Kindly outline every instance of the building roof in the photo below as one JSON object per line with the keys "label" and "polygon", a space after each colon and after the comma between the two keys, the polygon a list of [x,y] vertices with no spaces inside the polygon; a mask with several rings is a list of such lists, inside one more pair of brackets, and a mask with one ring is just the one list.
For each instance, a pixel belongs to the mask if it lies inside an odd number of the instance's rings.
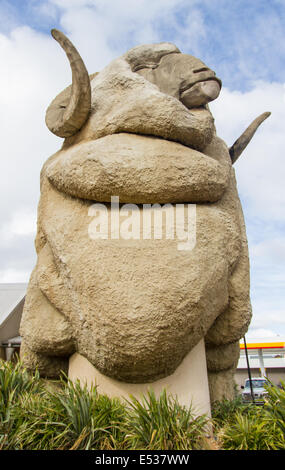
{"label": "building roof", "polygon": [[2,345],[6,346],[10,345],[8,346],[14,347],[12,346],[17,346],[21,344],[21,337],[19,336],[11,338],[10,338],[7,340],[2,342]]}
{"label": "building roof", "polygon": [[23,298],[25,296],[28,284],[26,283],[0,283],[0,326]]}
{"label": "building roof", "polygon": [[0,283],[0,342],[9,338],[17,336],[19,335],[18,329],[23,307],[28,283]]}
{"label": "building roof", "polygon": [[[248,351],[248,358],[251,369],[260,369],[262,372],[262,367],[266,370],[285,370],[285,336],[276,336],[272,337],[250,337],[246,338],[246,343]],[[241,339],[240,344],[240,356],[237,369],[246,369],[247,365],[244,342]]]}
{"label": "building roof", "polygon": [[[274,337],[246,338],[246,341],[247,349],[274,349],[285,348],[285,337],[283,336],[274,336]],[[240,349],[244,351],[245,347],[243,339],[240,342]]]}

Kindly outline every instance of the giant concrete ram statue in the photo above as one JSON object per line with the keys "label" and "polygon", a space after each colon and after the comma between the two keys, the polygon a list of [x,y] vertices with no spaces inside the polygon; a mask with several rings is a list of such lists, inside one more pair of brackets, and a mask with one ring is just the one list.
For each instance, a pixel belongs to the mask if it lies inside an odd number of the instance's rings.
{"label": "giant concrete ram statue", "polygon": [[[165,43],[137,46],[109,64],[100,72],[89,75],[79,54],[67,37],[60,31],[52,30],[52,35],[66,52],[72,71],[72,84],[57,96],[46,111],[46,123],[51,132],[65,139],[62,148],[47,160],[41,172],[41,196],[38,211],[38,229],[36,241],[37,263],[30,278],[20,330],[22,338],[21,356],[28,369],[38,368],[41,374],[48,377],[57,377],[61,370],[67,370],[69,357],[75,352],[81,354],[101,373],[120,381],[135,383],[149,383],[172,374],[187,355],[202,339],[205,343],[211,401],[233,396],[234,384],[233,377],[239,355],[239,341],[248,329],[251,317],[248,250],[243,215],[236,187],[233,164],[240,155],[261,123],[271,113],[265,113],[256,119],[230,149],[216,134],[214,122],[208,103],[218,97],[221,87],[221,80],[199,59],[183,53],[173,44]],[[178,236],[123,237],[121,233],[98,237],[90,229],[92,215],[98,217],[99,208],[112,219],[118,212],[111,213],[113,200],[126,216],[136,205],[140,216],[144,208],[161,207],[166,221],[173,208],[195,207],[195,242],[189,250],[177,249]]]}

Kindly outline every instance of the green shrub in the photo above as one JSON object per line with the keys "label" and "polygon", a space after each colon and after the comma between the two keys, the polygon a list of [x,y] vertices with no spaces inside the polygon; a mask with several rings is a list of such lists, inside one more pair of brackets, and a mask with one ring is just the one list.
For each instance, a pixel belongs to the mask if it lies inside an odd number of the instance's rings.
{"label": "green shrub", "polygon": [[53,398],[55,402],[59,402],[65,411],[65,420],[67,428],[67,437],[69,441],[70,448],[75,449],[92,449],[113,448],[120,447],[123,437],[122,433],[119,428],[120,422],[124,419],[125,413],[125,406],[117,399],[112,399],[105,395],[98,394],[97,387],[93,386],[89,391],[86,385],[82,387],[78,381],[75,383],[68,381],[66,386],[62,393],[54,394]]}
{"label": "green shrub", "polygon": [[63,407],[57,402],[53,398],[49,393],[44,390],[35,394],[24,393],[20,398],[18,402],[13,409],[13,426],[10,430],[9,439],[5,447],[6,449],[37,450],[52,450],[68,448],[69,441],[67,437],[67,430],[65,413]]}
{"label": "green shrub", "polygon": [[227,423],[235,420],[235,416],[237,412],[243,414],[247,413],[252,405],[243,403],[241,395],[240,395],[231,400],[224,398],[220,401],[215,402],[212,407],[212,418],[215,428],[221,427]]}
{"label": "green shrub", "polygon": [[132,449],[136,448],[149,449],[184,449],[201,448],[204,435],[207,430],[208,421],[205,416],[194,417],[192,411],[179,405],[176,399],[167,395],[165,389],[158,399],[151,391],[139,401],[133,397],[123,403],[118,399],[99,394],[96,387],[81,386],[79,382],[74,383],[69,380],[62,380],[60,386],[51,387],[39,378],[39,374],[30,374],[19,364],[3,363],[1,370],[1,406],[0,449],[12,450],[99,449]]}
{"label": "green shrub", "polygon": [[25,392],[37,392],[41,387],[39,380],[39,375],[37,372],[31,376],[19,361],[15,364],[1,360],[0,363],[0,421],[6,419],[6,414],[9,413],[9,408],[11,404],[16,402],[19,396]]}
{"label": "green shrub", "polygon": [[270,450],[285,449],[285,389],[283,382],[281,389],[271,384],[267,388],[268,393],[263,406],[259,406],[252,404],[246,406],[236,400],[236,399],[231,402],[224,401],[216,404],[213,415],[217,430],[218,436],[222,443],[224,449],[235,450]]}
{"label": "green shrub", "polygon": [[266,397],[264,406],[264,410],[268,418],[273,420],[283,434],[285,436],[285,381],[280,381],[280,387],[272,386],[272,384],[265,386],[268,394]]}
{"label": "green shrub", "polygon": [[19,361],[17,364],[0,360],[0,449],[5,448],[8,441],[8,437],[15,428],[15,410],[18,405],[18,403],[23,394],[28,394],[30,395],[39,392],[41,389],[41,384],[39,380],[39,375],[37,372],[31,376]]}
{"label": "green shrub", "polygon": [[231,423],[227,423],[220,431],[218,435],[223,444],[223,448],[229,450],[275,450],[284,448],[284,436],[276,426],[272,420],[266,420],[262,408],[256,408],[256,412],[251,412],[248,416],[244,415],[239,412],[235,413],[235,418]]}
{"label": "green shrub", "polygon": [[[78,380],[74,383],[65,378],[55,385],[40,379],[38,372],[31,374],[19,363],[15,364],[0,361],[0,449],[23,450],[100,449],[190,450],[208,448],[206,436],[209,432],[209,421],[206,416],[196,416],[191,408],[182,407],[176,399],[164,391],[157,398],[151,390],[139,400],[133,396],[123,402],[118,399],[99,394],[96,387],[81,386]],[[214,429],[222,448],[233,450],[258,450],[285,449],[285,385],[283,381],[281,387],[269,386],[264,406],[256,406],[252,404],[243,404],[240,397],[215,403],[212,410]]]}
{"label": "green shrub", "polygon": [[81,387],[78,381],[74,384],[70,381],[62,382],[62,387],[56,391],[47,389],[46,388],[37,393],[25,393],[18,399],[18,403],[14,405],[12,414],[14,427],[10,427],[7,440],[3,443],[2,448],[9,449],[39,450],[90,449],[112,449],[119,448],[124,438],[119,426],[125,415],[125,408],[119,400],[111,399],[104,395],[99,395],[95,386],[88,390],[86,386]]}
{"label": "green shrub", "polygon": [[126,439],[129,448],[135,449],[164,450],[176,450],[195,449],[201,447],[203,438],[207,430],[208,421],[205,415],[194,417],[192,410],[179,405],[177,399],[167,395],[165,389],[157,399],[152,389],[146,395],[142,396],[140,401],[131,395],[131,401],[127,401],[129,407],[126,422]]}

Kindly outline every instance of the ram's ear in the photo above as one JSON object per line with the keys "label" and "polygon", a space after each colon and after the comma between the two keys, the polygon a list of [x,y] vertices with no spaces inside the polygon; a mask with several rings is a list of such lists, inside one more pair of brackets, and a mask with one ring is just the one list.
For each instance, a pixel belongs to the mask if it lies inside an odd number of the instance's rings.
{"label": "ram's ear", "polygon": [[182,53],[174,44],[166,42],[154,44],[136,46],[125,53],[123,57],[130,65],[133,72],[137,72],[141,69],[147,68],[151,69],[156,68],[160,61],[162,57],[168,54],[175,53]]}
{"label": "ram's ear", "polygon": [[231,147],[229,150],[230,155],[232,162],[232,164],[234,164],[246,147],[251,140],[256,131],[262,122],[266,119],[271,115],[271,112],[265,112],[256,118],[244,132],[235,142]]}
{"label": "ram's ear", "polygon": [[67,88],[54,99],[48,108],[46,114],[46,122],[47,126],[51,132],[60,137],[69,137],[77,132],[83,125],[87,119],[90,111],[91,103],[91,91],[89,75],[83,61],[78,52],[68,38],[60,31],[54,29],[50,32],[54,38],[61,46],[64,50],[69,60],[72,71],[72,86]]}

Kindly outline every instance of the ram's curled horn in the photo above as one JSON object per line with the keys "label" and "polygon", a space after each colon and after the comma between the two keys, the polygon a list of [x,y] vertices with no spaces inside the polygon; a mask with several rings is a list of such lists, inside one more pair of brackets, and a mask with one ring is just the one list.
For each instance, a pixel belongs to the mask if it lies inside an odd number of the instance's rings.
{"label": "ram's curled horn", "polygon": [[233,164],[237,160],[248,144],[252,138],[258,128],[263,121],[268,118],[271,114],[270,112],[265,112],[256,118],[244,132],[235,142],[229,150],[230,156]]}
{"label": "ram's curled horn", "polygon": [[64,50],[69,60],[72,72],[72,86],[67,88],[54,99],[47,110],[46,115],[46,122],[47,126],[51,132],[60,137],[69,137],[75,134],[83,125],[87,119],[90,111],[91,101],[91,96],[90,79],[84,63],[77,50],[66,36],[61,32],[53,28],[51,33],[54,38],[61,46]]}

